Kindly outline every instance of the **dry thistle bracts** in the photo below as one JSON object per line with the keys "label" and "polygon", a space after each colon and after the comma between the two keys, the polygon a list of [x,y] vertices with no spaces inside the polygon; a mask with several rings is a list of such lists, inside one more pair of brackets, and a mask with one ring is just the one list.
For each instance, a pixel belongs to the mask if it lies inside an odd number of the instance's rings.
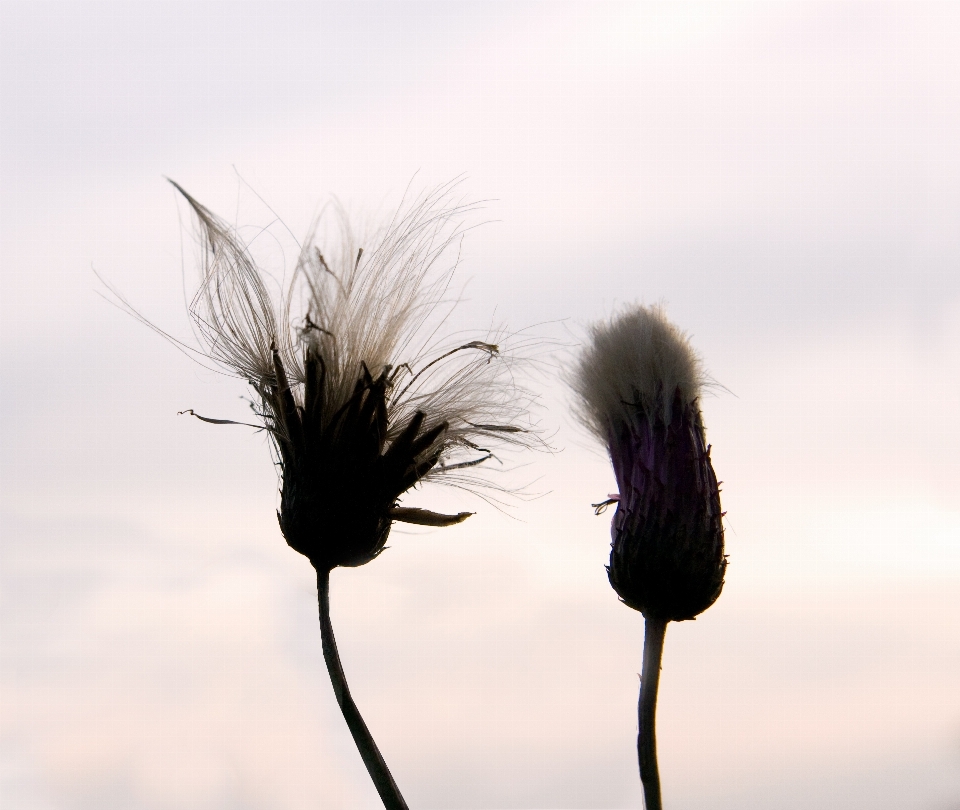
{"label": "dry thistle bracts", "polygon": [[726,564],[718,483],[711,462],[698,401],[704,377],[702,368],[686,337],[655,307],[637,307],[606,323],[593,326],[591,343],[582,355],[572,384],[580,398],[580,416],[608,448],[619,488],[616,511],[612,523],[612,548],[608,574],[612,586],[625,603],[649,617],[670,621],[690,620],[714,603],[721,592]]}
{"label": "dry thistle bracts", "polygon": [[525,445],[534,437],[522,423],[530,398],[513,384],[509,357],[501,356],[498,338],[444,344],[433,341],[433,314],[443,302],[452,269],[432,274],[433,266],[462,232],[456,220],[472,208],[450,203],[452,184],[415,200],[373,239],[369,250],[358,246],[342,214],[334,245],[319,246],[316,230],[303,249],[291,279],[278,302],[269,293],[268,280],[232,229],[178,186],[197,218],[202,244],[202,283],[190,310],[208,356],[250,382],[262,406],[260,415],[276,447],[283,478],[279,522],[288,545],[308,557],[318,570],[360,565],[374,558],[384,547],[392,520],[443,527],[465,520],[470,513],[447,515],[398,505],[400,496],[421,481],[483,486],[475,468],[491,457],[491,442]]}
{"label": "dry thistle bracts", "polygon": [[427,475],[440,460],[448,427],[446,421],[424,430],[425,413],[417,411],[389,444],[388,396],[396,380],[387,367],[375,379],[364,366],[351,397],[324,425],[323,410],[325,367],[322,354],[308,347],[305,360],[306,378],[303,407],[297,406],[290,391],[279,355],[274,356],[279,385],[271,390],[271,406],[281,419],[276,441],[280,452],[283,474],[281,508],[277,516],[288,545],[308,557],[317,569],[361,565],[373,559],[384,547],[392,519],[441,526],[459,523],[471,514],[466,512],[451,516],[396,506],[398,498]]}

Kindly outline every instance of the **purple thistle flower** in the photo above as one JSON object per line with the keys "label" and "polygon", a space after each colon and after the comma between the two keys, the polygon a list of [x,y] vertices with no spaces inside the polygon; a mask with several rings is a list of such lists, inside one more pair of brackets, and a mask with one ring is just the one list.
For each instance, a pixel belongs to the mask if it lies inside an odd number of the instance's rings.
{"label": "purple thistle flower", "polygon": [[620,492],[606,503],[618,503],[613,519],[609,581],[623,602],[645,616],[643,667],[638,712],[638,759],[647,810],[661,810],[660,780],[656,754],[655,711],[664,638],[667,622],[693,619],[716,601],[723,587],[726,562],[718,482],[712,466],[699,405],[699,394],[707,377],[685,334],[668,321],[659,307],[637,306],[606,322],[592,326],[590,343],[582,353],[570,383],[579,397],[579,417],[608,448]]}
{"label": "purple thistle flower", "polygon": [[667,321],[660,307],[637,307],[607,322],[592,327],[592,342],[582,354],[572,385],[580,398],[580,417],[608,448],[620,492],[612,525],[612,548],[608,574],[612,586],[625,603],[648,617],[672,621],[690,620],[710,606],[721,592],[726,564],[718,483],[712,465],[699,406],[699,396],[705,374],[685,335]]}

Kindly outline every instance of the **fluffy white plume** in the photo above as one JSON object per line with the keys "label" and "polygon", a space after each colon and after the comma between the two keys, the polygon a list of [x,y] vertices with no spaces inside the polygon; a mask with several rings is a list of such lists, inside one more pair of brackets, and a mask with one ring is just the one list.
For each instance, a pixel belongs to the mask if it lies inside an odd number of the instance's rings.
{"label": "fluffy white plume", "polygon": [[[288,283],[278,288],[275,268],[261,268],[235,229],[173,183],[189,203],[198,221],[200,285],[189,307],[204,356],[250,383],[260,396],[262,422],[275,438],[283,431],[269,391],[289,385],[297,406],[303,408],[305,379],[304,353],[310,347],[323,358],[326,385],[321,422],[326,425],[352,397],[365,369],[375,377],[389,368],[387,441],[391,443],[419,410],[426,415],[423,433],[445,422],[439,462],[423,478],[455,485],[489,483],[475,476],[474,467],[493,455],[488,448],[504,444],[528,446],[539,441],[528,418],[534,395],[516,385],[516,360],[542,341],[500,329],[480,334],[454,333],[444,328],[457,299],[449,294],[465,220],[477,207],[458,198],[456,181],[405,201],[389,223],[373,233],[359,238],[340,206],[329,206],[305,241]],[[124,308],[192,354],[198,349],[176,341],[141,315],[108,284]],[[287,379],[279,381],[272,348],[276,348]]]}
{"label": "fluffy white plume", "polygon": [[637,404],[650,416],[658,414],[669,424],[674,395],[678,390],[684,406],[698,398],[706,379],[700,359],[689,343],[688,336],[667,319],[661,307],[636,305],[606,321],[591,325],[589,344],[583,349],[569,382],[579,398],[578,416],[602,442],[607,443],[615,426],[634,421]]}

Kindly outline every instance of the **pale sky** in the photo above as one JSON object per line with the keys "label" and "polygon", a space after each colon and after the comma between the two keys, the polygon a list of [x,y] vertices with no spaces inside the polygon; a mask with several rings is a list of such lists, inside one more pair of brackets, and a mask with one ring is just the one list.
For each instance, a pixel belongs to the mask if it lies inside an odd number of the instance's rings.
{"label": "pale sky", "polygon": [[280,220],[299,238],[332,196],[372,219],[389,212],[409,183],[421,190],[461,175],[464,194],[487,203],[464,244],[457,328],[533,326],[561,347],[532,384],[544,393],[539,419],[558,452],[531,454],[514,476],[542,496],[498,511],[455,489],[416,492],[418,505],[478,513],[455,529],[396,532],[380,560],[332,575],[333,619],[351,688],[410,806],[419,810],[598,810],[641,806],[634,742],[643,617],[620,604],[605,578],[610,522],[589,508],[616,487],[605,455],[575,423],[557,373],[590,322],[632,302],[664,302],[720,384],[702,406],[727,512],[728,578],[722,598],[696,622],[669,625],[657,732],[665,803],[671,810],[959,810],[960,784],[960,4],[429,3],[0,3],[0,371],[3,388],[0,536],[0,805],[21,810],[287,810],[380,807],[334,700],[322,661],[313,569],[284,543],[276,523],[277,479],[263,435],[176,417],[183,410],[243,419],[243,382],[206,371],[100,297],[95,269],[166,330],[188,336],[181,271],[191,260],[189,220],[164,175],[240,227]]}

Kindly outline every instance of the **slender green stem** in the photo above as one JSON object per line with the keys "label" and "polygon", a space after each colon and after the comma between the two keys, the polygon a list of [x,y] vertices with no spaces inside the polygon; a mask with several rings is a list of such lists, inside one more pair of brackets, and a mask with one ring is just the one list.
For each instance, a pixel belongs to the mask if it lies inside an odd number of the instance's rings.
{"label": "slender green stem", "polygon": [[317,578],[323,655],[338,703],[366,767],[387,810],[409,810],[385,762],[350,693],[339,656],[330,618],[329,599],[329,571],[317,570]]}
{"label": "slender green stem", "polygon": [[667,621],[658,619],[646,618],[641,684],[638,711],[639,726],[638,739],[638,754],[640,774],[643,786],[646,810],[662,810],[661,793],[656,747],[655,719],[657,696],[663,647]]}

